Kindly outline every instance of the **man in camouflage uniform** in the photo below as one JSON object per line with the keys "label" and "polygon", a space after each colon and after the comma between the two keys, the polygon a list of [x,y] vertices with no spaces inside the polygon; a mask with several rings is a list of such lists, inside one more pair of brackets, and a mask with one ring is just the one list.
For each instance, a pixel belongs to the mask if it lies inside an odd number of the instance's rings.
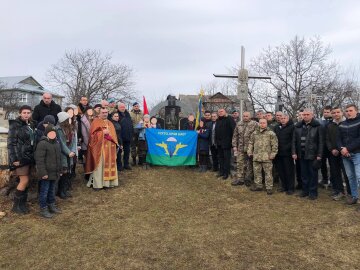
{"label": "man in camouflage uniform", "polygon": [[250,112],[244,112],[242,121],[238,123],[235,128],[233,136],[232,141],[233,150],[237,160],[237,179],[231,183],[233,186],[247,184],[245,185],[250,186],[253,180],[253,168],[251,160],[247,154],[247,150],[249,141],[252,134],[258,126],[258,122],[251,120],[251,116]]}
{"label": "man in camouflage uniform", "polygon": [[253,161],[254,179],[255,185],[250,189],[253,191],[262,191],[262,169],[265,174],[265,183],[268,196],[271,195],[273,186],[272,169],[273,164],[272,163],[277,153],[278,149],[278,142],[276,134],[269,128],[267,126],[267,119],[259,119],[259,127],[254,131],[252,135],[249,143],[247,152],[250,157],[253,157]]}
{"label": "man in camouflage uniform", "polygon": [[[131,121],[132,119],[133,129],[143,118],[143,113],[140,109],[139,103],[138,102],[134,102],[136,103],[133,103],[133,107],[130,113]],[[131,145],[131,151],[132,161],[133,159],[132,165],[135,166],[136,164],[137,151],[138,143],[138,133],[137,135],[134,131],[133,138]]]}

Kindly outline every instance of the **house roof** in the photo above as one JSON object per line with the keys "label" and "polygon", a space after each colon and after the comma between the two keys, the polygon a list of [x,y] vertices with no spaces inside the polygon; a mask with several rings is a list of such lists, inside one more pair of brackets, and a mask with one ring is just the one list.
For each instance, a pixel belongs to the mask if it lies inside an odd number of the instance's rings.
{"label": "house roof", "polygon": [[31,92],[35,93],[42,94],[45,92],[51,93],[53,96],[60,97],[64,97],[62,96],[52,92],[45,88],[31,76],[12,76],[10,77],[0,77],[0,86],[3,86],[5,90],[14,90],[12,89],[21,90],[27,92]]}

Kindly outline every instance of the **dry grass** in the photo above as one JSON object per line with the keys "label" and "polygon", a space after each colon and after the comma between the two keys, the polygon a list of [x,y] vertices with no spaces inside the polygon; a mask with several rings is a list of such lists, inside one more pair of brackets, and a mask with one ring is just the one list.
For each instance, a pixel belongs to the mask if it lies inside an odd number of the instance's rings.
{"label": "dry grass", "polygon": [[[73,192],[74,198],[68,201],[58,201],[64,213],[51,220],[45,220],[37,216],[37,204],[32,204],[32,214],[21,217],[10,214],[0,221],[0,269],[215,269],[359,269],[360,261],[359,241],[360,237],[360,215],[355,213],[354,207],[349,207],[339,202],[332,202],[325,191],[321,192],[320,200],[314,202],[278,193],[268,197],[265,193],[253,193],[242,187],[237,188],[231,187],[229,181],[219,181],[212,173],[200,174],[188,168],[152,168],[148,170],[138,169],[121,174],[121,186],[112,190],[93,192],[78,181]],[[2,199],[1,203],[9,204]]]}

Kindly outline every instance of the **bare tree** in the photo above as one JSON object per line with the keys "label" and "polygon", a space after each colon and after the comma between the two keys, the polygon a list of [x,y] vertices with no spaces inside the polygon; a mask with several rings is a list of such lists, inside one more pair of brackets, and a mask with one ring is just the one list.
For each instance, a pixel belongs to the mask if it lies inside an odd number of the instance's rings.
{"label": "bare tree", "polygon": [[207,95],[211,96],[219,92],[225,95],[236,95],[237,93],[237,80],[233,79],[226,79],[224,80],[214,79],[201,88],[205,89],[204,90],[206,96]]}
{"label": "bare tree", "polygon": [[306,104],[305,96],[319,93],[328,87],[330,81],[333,81],[337,73],[337,65],[333,62],[329,62],[329,57],[331,50],[329,46],[325,46],[319,37],[307,39],[296,37],[287,44],[283,44],[274,48],[270,47],[266,49],[256,58],[252,61],[251,68],[257,73],[270,76],[273,79],[267,83],[269,87],[263,86],[259,93],[252,92],[251,94],[258,104],[274,104],[276,103],[276,95],[277,91],[281,91],[285,111],[294,116],[299,109],[303,108]]}
{"label": "bare tree", "polygon": [[4,118],[7,119],[9,118],[9,115],[16,113],[18,108],[19,108],[19,100],[21,99],[22,93],[18,91],[9,90],[9,86],[6,86],[4,83],[0,82],[0,108],[2,108],[2,111],[5,112]]}
{"label": "bare tree", "polygon": [[66,52],[63,58],[56,64],[52,66],[48,72],[48,82],[60,88],[64,91],[69,102],[76,104],[82,96],[86,96],[90,102],[97,102],[102,99],[106,99],[112,97],[125,102],[134,99],[136,93],[132,88],[133,84],[131,80],[132,74],[132,69],[125,65],[119,64],[114,64],[111,62],[112,58],[111,54],[103,55],[100,51],[92,50],[85,50],[83,51]]}

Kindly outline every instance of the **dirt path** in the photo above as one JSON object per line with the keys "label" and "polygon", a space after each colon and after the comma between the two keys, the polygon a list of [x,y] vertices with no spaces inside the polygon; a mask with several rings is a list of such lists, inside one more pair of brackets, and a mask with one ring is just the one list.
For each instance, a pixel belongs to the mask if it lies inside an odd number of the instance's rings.
{"label": "dirt path", "polygon": [[[265,193],[254,193],[243,187],[235,188],[230,186],[230,182],[216,179],[212,173],[200,174],[188,168],[160,168],[145,170],[138,168],[132,171],[121,174],[121,186],[112,190],[94,192],[78,180],[73,193],[74,197],[68,201],[58,201],[64,213],[51,220],[45,220],[37,216],[37,204],[32,204],[32,214],[20,217],[10,214],[0,221],[0,269],[202,269],[355,269],[360,267],[360,215],[355,213],[354,208],[346,206],[340,202],[332,202],[324,189],[318,201],[310,201],[278,193],[268,197]],[[0,202],[9,210],[10,206],[2,197]]]}

